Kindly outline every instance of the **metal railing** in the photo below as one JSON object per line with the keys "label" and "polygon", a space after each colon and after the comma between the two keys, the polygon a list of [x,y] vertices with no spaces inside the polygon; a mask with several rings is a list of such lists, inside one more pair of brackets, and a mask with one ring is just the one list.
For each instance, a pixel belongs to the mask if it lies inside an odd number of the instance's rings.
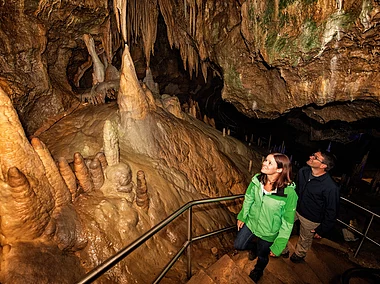
{"label": "metal railing", "polygon": [[162,271],[153,283],[158,283],[175,263],[187,248],[187,275],[189,279],[191,276],[191,246],[192,242],[208,237],[237,228],[236,225],[217,230],[206,234],[195,237],[192,236],[192,207],[194,206],[208,203],[232,200],[244,197],[244,194],[237,195],[222,197],[197,200],[189,202],[173,213],[164,220],[155,226],[129,245],[121,250],[85,275],[77,284],[91,283],[98,278],[144,243],[163,228],[170,223],[187,210],[188,210],[187,235],[188,233],[187,240],[176,254]]}
{"label": "metal railing", "polygon": [[[176,254],[165,267],[153,283],[157,283],[161,280],[183,253],[187,249],[187,277],[191,278],[191,246],[192,242],[208,237],[224,232],[235,229],[236,225],[217,230],[209,233],[194,237],[192,235],[192,207],[198,205],[209,203],[225,201],[243,198],[244,194],[237,195],[191,201],[180,208],[140,237],[129,245],[121,250],[85,275],[77,284],[90,283],[94,281],[126,257],[132,252],[139,247],[163,228],[174,220],[188,209],[187,235],[187,240]],[[355,253],[354,257],[356,257],[365,239],[370,241],[380,247],[380,244],[369,237],[367,235],[373,220],[376,217],[380,218],[379,215],[341,196],[340,199],[351,204],[368,213],[371,214],[371,219],[364,233],[363,233],[341,220],[337,219],[338,222],[362,236],[362,239]]]}
{"label": "metal railing", "polygon": [[354,231],[361,236],[362,236],[362,238],[358,247],[355,252],[354,256],[356,259],[356,257],[360,250],[363,244],[364,240],[368,240],[380,247],[379,243],[372,239],[367,235],[374,219],[374,217],[380,218],[380,215],[377,214],[353,202],[343,197],[340,197],[340,199],[350,204],[355,206],[360,209],[370,214],[371,216],[370,220],[366,228],[363,233],[361,232],[356,228],[350,225],[339,219],[337,219],[338,222],[344,225],[351,230]]}

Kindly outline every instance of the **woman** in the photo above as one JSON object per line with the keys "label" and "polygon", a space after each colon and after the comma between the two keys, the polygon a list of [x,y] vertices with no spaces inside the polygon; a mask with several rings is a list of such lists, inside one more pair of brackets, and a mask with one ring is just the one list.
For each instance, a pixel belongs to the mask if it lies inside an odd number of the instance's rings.
{"label": "woman", "polygon": [[[272,153],[267,156],[262,164],[261,173],[256,174],[253,178],[246,191],[243,207],[237,217],[237,223],[238,233],[234,245],[237,250],[250,250],[250,260],[255,259],[257,254],[258,259],[254,269],[250,273],[250,278],[256,282],[261,278],[264,269],[269,261],[269,256],[279,256],[286,245],[292,230],[298,197],[295,191],[295,184],[291,182],[291,164],[289,159],[286,155],[279,153]],[[257,238],[257,243],[252,241]]]}

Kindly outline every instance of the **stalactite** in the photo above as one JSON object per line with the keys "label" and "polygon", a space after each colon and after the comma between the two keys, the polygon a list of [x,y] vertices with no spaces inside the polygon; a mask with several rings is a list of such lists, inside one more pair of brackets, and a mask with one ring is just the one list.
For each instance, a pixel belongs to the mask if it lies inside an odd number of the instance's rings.
{"label": "stalactite", "polygon": [[107,65],[111,64],[112,63],[113,53],[112,38],[111,25],[111,21],[109,17],[106,21],[106,22],[102,27],[102,33],[101,37],[102,45],[103,46],[106,58],[106,62],[104,61],[102,62],[106,63],[107,61]]}
{"label": "stalactite", "polygon": [[107,120],[104,125],[103,130],[103,147],[105,156],[108,163],[111,166],[118,164],[120,160],[119,151],[119,146],[118,135],[116,130],[113,126],[111,122]]}
{"label": "stalactite", "polygon": [[128,42],[127,41],[127,23],[126,25],[127,17],[127,0],[114,0],[114,11],[117,23],[117,25],[119,32],[121,32],[124,43]]}
{"label": "stalactite", "polygon": [[145,210],[148,210],[149,206],[149,198],[147,192],[147,187],[146,183],[145,174],[142,170],[139,170],[137,173],[137,179],[136,198],[136,204],[140,207]]}
{"label": "stalactite", "polygon": [[96,190],[101,188],[103,186],[104,182],[104,176],[102,168],[101,163],[98,158],[94,158],[94,159],[90,161],[89,166],[88,166],[92,180],[94,185],[94,189]]}
{"label": "stalactite", "polygon": [[58,157],[58,165],[60,173],[66,184],[71,194],[71,200],[74,201],[78,194],[78,188],[75,175],[67,161],[64,157],[60,157],[59,159]]}
{"label": "stalactite", "polygon": [[116,0],[113,0],[113,9],[116,21],[117,29],[119,34],[121,33],[121,29],[120,16],[120,10],[118,4],[119,6],[120,1]]}
{"label": "stalactite", "polygon": [[92,59],[93,65],[93,85],[95,85],[104,81],[105,75],[105,68],[99,57],[98,57],[97,53],[95,49],[95,44],[93,39],[91,35],[87,34],[84,34],[83,37],[85,43],[89,53]]}
{"label": "stalactite", "polygon": [[88,56],[88,57],[87,61],[83,63],[83,64],[79,66],[77,71],[75,75],[74,74],[73,82],[76,87],[79,87],[80,85],[80,81],[84,74],[92,65],[92,61],[91,56]]}
{"label": "stalactite", "polygon": [[71,203],[71,199],[70,192],[58,169],[57,166],[45,144],[34,136],[31,140],[31,143],[34,149],[39,156],[44,166],[46,176],[50,184],[53,191],[54,199],[56,208],[58,208]]}
{"label": "stalactite", "polygon": [[78,151],[74,155],[74,171],[79,183],[85,193],[93,191],[94,187],[89,171],[82,156]]}

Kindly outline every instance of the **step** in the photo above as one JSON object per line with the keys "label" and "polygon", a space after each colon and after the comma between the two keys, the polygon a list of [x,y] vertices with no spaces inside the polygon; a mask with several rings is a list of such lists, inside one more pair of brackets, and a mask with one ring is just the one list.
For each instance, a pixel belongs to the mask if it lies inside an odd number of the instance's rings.
{"label": "step", "polygon": [[[231,257],[238,267],[247,275],[253,270],[255,265],[256,265],[257,259],[252,261],[248,260],[248,251],[242,252],[238,252],[236,251]],[[266,270],[264,270],[264,274],[260,280],[260,284],[282,284],[283,282],[281,281],[272,274]]]}
{"label": "step", "polygon": [[212,284],[216,283],[202,268],[198,273],[191,277],[191,279],[186,283],[189,284]]}
{"label": "step", "polygon": [[[271,257],[262,277],[259,282],[261,284],[279,284],[288,283],[301,284],[305,283],[316,284],[321,284],[340,283],[340,277],[346,270],[358,266],[346,258],[345,251],[336,244],[326,239],[313,241],[312,248],[308,251],[304,262],[298,263],[294,263],[288,258],[279,257],[275,258]],[[234,251],[228,255],[226,254],[208,268],[200,271],[186,283],[194,284],[213,283],[221,284],[254,283],[249,277],[249,273],[253,270],[257,260],[250,261],[248,258],[248,251]],[[291,236],[289,243],[290,256],[294,252],[298,236]],[[371,283],[366,280],[354,277],[349,283],[356,284]]]}
{"label": "step", "polygon": [[[231,284],[250,284],[255,283],[249,278],[248,274],[244,273],[226,253],[219,260],[204,271],[200,271],[190,279],[187,283],[193,284],[204,283]],[[200,282],[203,281],[208,281],[210,282]]]}

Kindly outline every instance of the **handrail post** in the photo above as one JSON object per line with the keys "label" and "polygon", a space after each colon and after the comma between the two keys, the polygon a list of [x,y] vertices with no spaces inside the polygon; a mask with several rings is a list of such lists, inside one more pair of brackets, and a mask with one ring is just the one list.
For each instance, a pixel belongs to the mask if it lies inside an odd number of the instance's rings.
{"label": "handrail post", "polygon": [[363,236],[361,241],[354,255],[355,259],[358,253],[361,248],[362,245],[364,241],[367,237],[368,232],[371,225],[373,221],[374,217],[373,213],[370,221]]}
{"label": "handrail post", "polygon": [[187,278],[190,279],[192,274],[191,269],[192,271],[191,262],[191,257],[192,239],[192,205],[188,210],[188,239],[189,245],[187,248]]}

